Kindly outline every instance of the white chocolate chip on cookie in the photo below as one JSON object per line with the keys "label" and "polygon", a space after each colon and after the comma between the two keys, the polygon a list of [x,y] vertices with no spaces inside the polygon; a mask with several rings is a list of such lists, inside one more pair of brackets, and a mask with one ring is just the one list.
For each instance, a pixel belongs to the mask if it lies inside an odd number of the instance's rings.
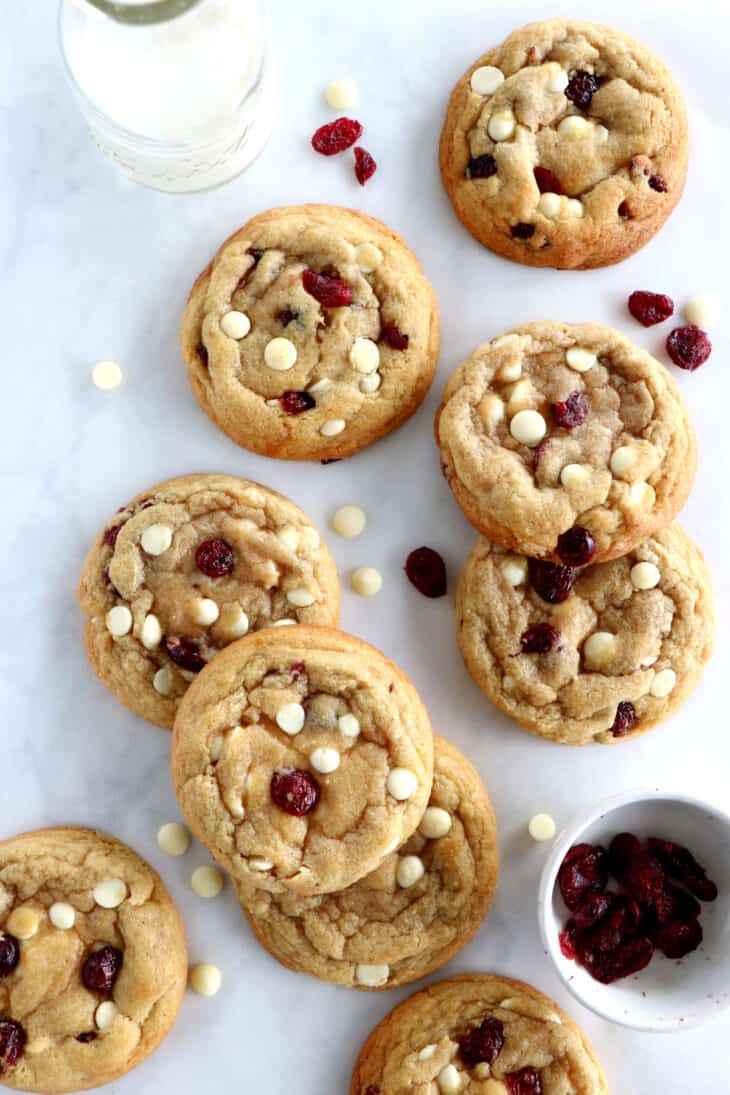
{"label": "white chocolate chip on cookie", "polygon": [[308,589],[301,588],[289,591],[286,595],[288,603],[293,606],[299,608],[309,607],[315,603],[315,597]]}
{"label": "white chocolate chip on cookie", "polygon": [[472,91],[481,96],[485,96],[492,95],[502,84],[505,78],[503,72],[497,67],[490,65],[487,65],[476,68],[470,77],[470,86]]}
{"label": "white chocolate chip on cookie", "polygon": [[592,123],[586,119],[579,115],[568,115],[558,124],[558,132],[561,136],[573,138],[585,137],[592,131]]}
{"label": "white chocolate chip on cookie", "polygon": [[380,387],[383,380],[379,372],[364,376],[359,382],[359,389],[365,394],[374,394]]}
{"label": "white chocolate chip on cookie", "polygon": [[455,1065],[449,1064],[442,1069],[437,1078],[437,1084],[439,1089],[440,1095],[456,1095],[461,1089],[462,1084],[461,1075]]}
{"label": "white chocolate chip on cookie", "polygon": [[40,919],[39,913],[35,910],[27,907],[19,907],[12,912],[8,918],[5,925],[8,932],[22,941],[27,941],[36,935],[38,930]]}
{"label": "white chocolate chip on cookie", "polygon": [[499,381],[508,382],[512,382],[518,380],[522,374],[522,364],[520,360],[506,362],[500,367],[496,373],[496,377]]}
{"label": "white chocolate chip on cookie", "polygon": [[357,964],[355,974],[358,983],[366,987],[374,988],[381,987],[386,984],[390,973],[389,965],[385,964]]}
{"label": "white chocolate chip on cookie", "polygon": [[505,418],[505,405],[502,399],[494,393],[487,393],[480,402],[478,407],[479,415],[483,423],[487,430],[491,431]]}
{"label": "white chocolate chip on cookie", "polygon": [[281,372],[290,370],[295,365],[297,358],[297,351],[295,345],[287,338],[279,336],[270,340],[267,344],[264,351],[264,363],[270,370]]}
{"label": "white chocolate chip on cookie", "polygon": [[196,598],[191,605],[191,616],[194,622],[199,625],[205,627],[210,626],[218,620],[220,614],[220,610],[217,604],[214,600],[207,598]]}
{"label": "white chocolate chip on cookie", "polygon": [[661,577],[659,569],[653,563],[644,561],[636,564],[631,568],[630,575],[632,585],[638,590],[650,590],[657,586]]}
{"label": "white chocolate chip on cookie", "polygon": [[487,130],[489,137],[496,142],[506,141],[513,136],[516,126],[516,120],[512,111],[508,109],[504,109],[493,114],[488,123]]}
{"label": "white chocolate chip on cookie", "polygon": [[418,829],[419,833],[427,839],[438,839],[447,835],[450,831],[452,827],[452,817],[445,809],[431,806],[427,808],[422,819]]}
{"label": "white chocolate chip on cookie", "polygon": [[49,910],[49,918],[51,923],[56,929],[64,931],[69,930],[74,927],[76,916],[75,910],[73,906],[67,902],[60,901],[52,904]]}
{"label": "white chocolate chip on cookie", "polygon": [[593,352],[583,347],[575,346],[568,349],[565,356],[567,365],[576,372],[582,373],[587,371],[597,364],[597,355]]}
{"label": "white chocolate chip on cookie", "polygon": [[567,489],[576,489],[585,485],[590,478],[590,474],[588,470],[584,465],[575,463],[566,465],[561,471],[560,476],[560,483]]}
{"label": "white chocolate chip on cookie", "polygon": [[663,698],[669,695],[673,690],[676,684],[676,674],[673,669],[668,668],[660,671],[655,674],[650,687],[650,694],[654,697],[659,698]]}
{"label": "white chocolate chip on cookie", "polygon": [[309,757],[309,761],[313,769],[322,774],[329,774],[335,771],[339,768],[341,758],[339,753],[336,749],[328,747],[321,747],[314,750]]}
{"label": "white chocolate chip on cookie", "polygon": [[94,1014],[95,1024],[100,1031],[106,1031],[111,1027],[119,1013],[119,1009],[116,1003],[110,1000],[99,1003]]}
{"label": "white chocolate chip on cookie", "polygon": [[593,668],[601,668],[612,655],[616,647],[617,639],[615,635],[606,631],[596,631],[587,638],[583,645],[583,654],[587,664]]}
{"label": "white chocolate chip on cookie", "polygon": [[353,739],[358,737],[360,733],[360,725],[359,720],[353,715],[348,713],[338,717],[338,729],[345,737]]}
{"label": "white chocolate chip on cookie", "polygon": [[105,619],[107,629],[114,638],[120,638],[125,636],[131,631],[133,619],[131,612],[127,606],[118,605],[110,609],[107,613]]}
{"label": "white chocolate chip on cookie", "polygon": [[538,210],[544,215],[552,219],[557,218],[561,212],[562,204],[561,198],[558,194],[551,192],[546,192],[541,194],[538,204]]}
{"label": "white chocolate chip on cookie", "polygon": [[172,543],[173,536],[172,531],[167,525],[159,524],[153,524],[144,529],[141,536],[141,545],[146,554],[155,557],[161,555],[169,549]]}
{"label": "white chocolate chip on cookie", "polygon": [[609,466],[613,475],[617,477],[623,477],[636,465],[637,457],[635,450],[625,444],[616,448],[610,457]]}
{"label": "white chocolate chip on cookie", "polygon": [[295,736],[303,729],[305,721],[305,711],[301,704],[297,703],[289,703],[282,706],[278,711],[276,715],[276,723],[285,733],[291,736]]}
{"label": "white chocolate chip on cookie", "polygon": [[510,423],[510,432],[513,438],[520,443],[532,447],[536,446],[544,437],[547,431],[547,425],[542,415],[538,411],[525,409],[518,412],[512,419]]}
{"label": "white chocolate chip on cookie", "polygon": [[414,793],[418,786],[418,779],[414,772],[409,769],[397,767],[391,770],[388,776],[386,785],[389,793],[398,801],[404,801],[410,798]]}
{"label": "white chocolate chip on cookie", "polygon": [[356,338],[350,351],[350,362],[357,371],[363,374],[370,374],[376,372],[380,363],[380,353],[377,344],[371,339],[359,337]]}
{"label": "white chocolate chip on cookie", "polygon": [[165,666],[155,672],[153,679],[153,686],[155,691],[162,696],[167,696],[172,692],[173,686],[173,677],[171,669]]}
{"label": "white chocolate chip on cookie", "polygon": [[221,328],[224,334],[233,339],[239,341],[246,337],[251,329],[251,323],[249,318],[246,314],[236,310],[232,310],[222,317],[221,324]]}
{"label": "white chocolate chip on cookie", "polygon": [[105,909],[113,909],[119,907],[124,901],[128,894],[128,889],[126,884],[122,879],[116,878],[112,878],[101,882],[94,887],[93,896],[96,904]]}
{"label": "white chocolate chip on cookie", "polygon": [[233,640],[244,636],[249,632],[250,622],[248,616],[239,604],[234,602],[227,602],[221,608],[216,630],[227,640]]}
{"label": "white chocolate chip on cookie", "polygon": [[148,614],[145,618],[142,625],[140,637],[143,646],[148,650],[153,650],[160,646],[162,638],[162,629],[158,617],[153,614]]}
{"label": "white chocolate chip on cookie", "polygon": [[516,587],[523,584],[526,580],[528,571],[528,564],[526,558],[519,556],[508,559],[501,567],[501,571],[504,578],[511,586]]}
{"label": "white chocolate chip on cookie", "polygon": [[568,85],[569,81],[568,75],[564,68],[556,63],[547,84],[547,90],[553,93],[560,93],[564,92]]}
{"label": "white chocolate chip on cookie", "polygon": [[346,421],[340,417],[326,420],[320,430],[322,436],[329,438],[337,436],[345,430],[346,426]]}
{"label": "white chocolate chip on cookie", "polygon": [[422,860],[417,855],[409,855],[401,858],[398,864],[396,875],[398,885],[402,888],[409,888],[414,885],[423,877],[425,870]]}
{"label": "white chocolate chip on cookie", "polygon": [[382,262],[384,258],[383,252],[377,246],[366,242],[357,246],[355,250],[355,260],[360,270],[364,273],[372,273]]}

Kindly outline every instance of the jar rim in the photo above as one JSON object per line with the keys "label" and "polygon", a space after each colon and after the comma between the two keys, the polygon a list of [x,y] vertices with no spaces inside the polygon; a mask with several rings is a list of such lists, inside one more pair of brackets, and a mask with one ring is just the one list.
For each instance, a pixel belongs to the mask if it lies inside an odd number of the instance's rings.
{"label": "jar rim", "polygon": [[94,8],[102,14],[128,25],[151,25],[169,21],[183,15],[199,4],[202,0],[83,0],[83,2]]}

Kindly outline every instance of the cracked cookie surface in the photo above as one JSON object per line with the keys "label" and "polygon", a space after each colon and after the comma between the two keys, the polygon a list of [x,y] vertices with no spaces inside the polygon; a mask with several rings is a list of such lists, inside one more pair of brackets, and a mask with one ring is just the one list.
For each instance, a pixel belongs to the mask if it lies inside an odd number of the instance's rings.
{"label": "cracked cookie surface", "polygon": [[[550,575],[551,564],[534,564],[479,539],[466,563],[457,592],[457,636],[468,671],[487,696],[524,728],[546,739],[567,744],[616,743],[638,736],[673,714],[694,688],[711,653],[715,624],[714,596],[703,555],[676,523],[650,538],[622,558],[564,573]],[[557,589],[563,600],[549,604],[534,585],[551,595]]]}
{"label": "cracked cookie surface", "polygon": [[194,393],[211,420],[241,446],[265,455],[294,460],[340,459],[351,455],[392,431],[416,411],[428,391],[436,366],[439,344],[438,312],[433,290],[404,241],[383,223],[356,211],[325,205],[275,208],[252,219],[224,243],[192,289],[182,322],[182,347]]}
{"label": "cracked cookie surface", "polygon": [[472,939],[487,913],[496,889],[499,859],[494,814],[480,777],[463,755],[445,740],[436,736],[433,785],[427,810],[417,832],[396,852],[391,853],[375,871],[341,893],[305,898],[290,894],[274,895],[240,884],[237,889],[240,902],[259,941],[286,967],[325,980],[362,989],[385,989],[409,983],[442,966]]}
{"label": "cracked cookie surface", "polygon": [[549,321],[527,324],[478,347],[450,378],[435,423],[444,474],[467,519],[491,541],[533,557],[561,560],[560,536],[577,527],[588,531],[593,542],[591,560],[596,562],[624,554],[675,518],[689,494],[696,469],[696,442],[687,406],[674,379],[655,359],[614,329],[595,324],[571,324]]}
{"label": "cracked cookie surface", "polygon": [[406,1095],[436,1092],[446,1095],[554,1095],[609,1095],[605,1076],[589,1042],[574,1020],[552,1001],[530,985],[502,977],[486,975],[468,975],[437,983],[403,1001],[373,1030],[360,1053],[351,1082],[350,1095]]}
{"label": "cracked cookie surface", "polygon": [[203,671],[183,699],[175,722],[172,753],[173,782],[181,809],[194,833],[235,880],[276,893],[290,891],[304,896],[341,890],[372,871],[416,830],[428,802],[433,774],[433,735],[426,711],[410,680],[386,657],[366,643],[331,628],[299,626],[258,632],[229,647]]}
{"label": "cracked cookie surface", "polygon": [[[160,878],[135,852],[111,837],[85,829],[55,828],[26,834],[0,842],[0,1083],[25,1091],[57,1093],[97,1087],[124,1075],[156,1048],[171,1028],[182,1000],[187,976],[187,954],[183,924]],[[109,956],[107,964],[90,970],[89,957],[105,953]],[[9,945],[18,947],[15,956],[7,963]],[[13,1045],[21,1051],[13,1064]]]}
{"label": "cracked cookie surface", "polygon": [[85,639],[88,658],[101,680],[129,710],[163,728],[171,728],[180,699],[199,670],[227,644],[251,631],[283,623],[337,624],[339,609],[339,586],[334,562],[311,521],[294,503],[267,487],[231,476],[199,474],[168,480],[140,494],[111,519],[86,558],[79,586],[79,603],[86,617]]}
{"label": "cracked cookie surface", "polygon": [[499,255],[524,264],[565,268],[589,268],[621,261],[647,243],[661,227],[681,197],[687,169],[688,141],[686,112],[682,96],[668,69],[650,50],[619,30],[585,21],[552,19],[526,25],[477,60],[460,80],[450,98],[440,143],[440,162],[443,181],[458,217],[477,239]]}

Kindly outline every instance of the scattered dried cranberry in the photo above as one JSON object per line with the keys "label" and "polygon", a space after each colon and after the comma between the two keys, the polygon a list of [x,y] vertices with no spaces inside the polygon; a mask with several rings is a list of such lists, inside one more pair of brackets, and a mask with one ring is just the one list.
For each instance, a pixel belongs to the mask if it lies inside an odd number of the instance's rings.
{"label": "scattered dried cranberry", "polygon": [[611,728],[611,732],[614,737],[621,737],[628,733],[634,728],[636,720],[635,707],[628,701],[621,701],[617,706],[615,717]]}
{"label": "scattered dried cranberry", "polygon": [[698,901],[690,894],[666,882],[662,893],[650,908],[650,914],[656,926],[661,927],[675,920],[687,921],[698,919],[701,913],[701,907]]}
{"label": "scattered dried cranberry", "polygon": [[271,778],[270,790],[272,801],[282,810],[294,817],[302,817],[312,812],[318,803],[320,796],[320,786],[316,779],[308,772],[299,769],[286,772],[275,772]]}
{"label": "scattered dried cranberry", "polygon": [[75,1040],[80,1043],[85,1044],[95,1041],[97,1037],[97,1033],[94,1031],[87,1031],[81,1033],[76,1036]]}
{"label": "scattered dried cranberry", "polygon": [[585,931],[593,928],[613,907],[617,897],[611,892],[591,892],[584,898],[573,912],[568,927],[580,931]]}
{"label": "scattered dried cranberry", "polygon": [[207,665],[206,660],[200,653],[198,645],[192,640],[184,639],[164,638],[164,645],[167,652],[172,661],[181,668],[196,673],[201,671]]}
{"label": "scattered dried cranberry", "polygon": [[674,313],[674,303],[669,296],[648,291],[636,291],[631,293],[628,302],[628,308],[632,316],[636,319],[646,328],[662,322]]}
{"label": "scattered dried cranberry", "polygon": [[305,391],[300,391],[286,390],[279,398],[279,402],[283,410],[289,414],[296,415],[312,409],[317,405],[312,395]]}
{"label": "scattered dried cranberry", "polygon": [[197,346],[196,351],[197,355],[200,359],[204,367],[208,367],[209,356],[206,348],[202,343]]}
{"label": "scattered dried cranberry", "polygon": [[712,349],[711,341],[706,333],[694,324],[676,328],[670,333],[666,341],[666,349],[673,362],[679,367],[689,371],[693,371],[700,367],[710,356]]}
{"label": "scattered dried cranberry", "polygon": [[103,542],[111,548],[114,549],[118,536],[125,522],[120,523],[110,527],[105,530],[103,537]]}
{"label": "scattered dried cranberry", "polygon": [[311,140],[312,147],[319,153],[326,156],[330,156],[341,152],[351,147],[359,138],[363,131],[362,125],[356,120],[341,117],[332,122],[325,124],[316,130]]}
{"label": "scattered dried cranberry", "polygon": [[703,930],[698,920],[694,919],[687,921],[673,920],[660,929],[655,938],[656,947],[663,952],[666,957],[672,959],[681,959],[699,947],[703,939]]}
{"label": "scattered dried cranberry", "polygon": [[371,154],[366,150],[360,146],[356,146],[354,150],[355,163],[354,168],[355,175],[360,185],[364,186],[367,181],[373,176],[377,168],[377,163]]}
{"label": "scattered dried cranberry", "polygon": [[407,349],[409,345],[409,336],[401,332],[397,324],[393,321],[388,321],[382,326],[380,338],[384,341],[393,349],[402,351]]}
{"label": "scattered dried cranberry", "polygon": [[596,549],[595,540],[588,530],[580,526],[574,526],[559,536],[556,550],[562,562],[571,567],[578,567],[588,564],[595,554]]}
{"label": "scattered dried cranberry", "polygon": [[541,560],[529,559],[529,575],[531,584],[536,593],[545,601],[552,604],[563,602],[571,595],[575,578],[575,573],[572,567],[552,563]]}
{"label": "scattered dried cranberry", "polygon": [[292,322],[298,320],[299,316],[298,312],[287,307],[287,308],[281,310],[276,313],[276,319],[282,326],[287,327]]}
{"label": "scattered dried cranberry", "polygon": [[227,542],[221,539],[212,539],[202,542],[197,548],[195,557],[197,567],[207,576],[211,578],[219,578],[230,574],[235,567],[236,559],[232,548]]}
{"label": "scattered dried cranberry", "polygon": [[573,391],[566,400],[555,403],[552,408],[554,421],[557,426],[567,429],[572,429],[582,424],[588,417],[590,410],[587,400],[581,391]]}
{"label": "scattered dried cranberry", "polygon": [[652,174],[649,178],[648,182],[650,187],[657,192],[664,193],[668,191],[669,187],[665,180],[659,174]]}
{"label": "scattered dried cranberry", "polygon": [[542,1095],[542,1085],[540,1076],[537,1070],[531,1067],[526,1067],[516,1072],[510,1073],[504,1077],[509,1095]]}
{"label": "scattered dried cranberry", "polygon": [[492,1064],[500,1054],[504,1044],[504,1028],[502,1022],[493,1017],[487,1017],[479,1026],[473,1029],[467,1034],[458,1039],[460,1054],[462,1059],[467,1066],[473,1067],[481,1063]]}
{"label": "scattered dried cranberry", "polygon": [[578,931],[572,921],[569,921],[564,930],[559,935],[559,945],[563,956],[570,960],[574,960],[576,956],[576,944]]}
{"label": "scattered dried cranberry", "polygon": [[558,885],[564,901],[569,909],[575,910],[590,893],[604,891],[608,880],[608,869],[604,847],[584,843],[575,846],[566,854],[558,874]]}
{"label": "scattered dried cranberry", "polygon": [[673,842],[651,837],[648,841],[649,852],[657,859],[666,873],[682,884],[696,897],[702,901],[714,901],[718,894],[717,886],[707,875],[706,871],[698,862],[689,850]]}
{"label": "scattered dried cranberry", "polygon": [[410,552],[405,563],[405,572],[412,585],[425,596],[431,598],[439,598],[447,593],[447,578],[444,560],[438,552],[426,546],[422,546]]}
{"label": "scattered dried cranberry", "polygon": [[560,642],[560,632],[554,627],[547,623],[541,623],[525,630],[521,636],[522,653],[532,653],[545,654],[554,650]]}
{"label": "scattered dried cranberry", "polygon": [[16,937],[9,933],[0,933],[0,978],[10,975],[18,966],[20,958],[20,946]]}
{"label": "scattered dried cranberry", "polygon": [[302,274],[302,282],[305,290],[312,296],[324,307],[331,308],[347,306],[351,304],[353,295],[351,287],[340,279],[323,273],[319,274],[307,269]]}
{"label": "scattered dried cranberry", "polygon": [[522,222],[511,226],[510,230],[512,237],[522,240],[530,239],[535,234],[535,225]]}
{"label": "scattered dried cranberry", "polygon": [[23,1053],[27,1038],[25,1030],[21,1024],[8,1018],[0,1018],[0,1075],[15,1065]]}
{"label": "scattered dried cranberry", "polygon": [[664,874],[657,860],[644,849],[639,841],[632,834],[622,833],[613,838],[609,847],[609,866],[613,874],[637,901],[644,903],[653,903],[661,896],[664,885]]}
{"label": "scattered dried cranberry", "polygon": [[600,82],[595,75],[584,70],[577,70],[570,80],[565,90],[565,96],[581,109],[585,110],[589,107],[593,96],[599,88]]}
{"label": "scattered dried cranberry", "polygon": [[479,156],[470,158],[468,162],[466,174],[468,178],[475,179],[479,179],[488,178],[496,174],[498,169],[496,160],[493,155],[487,153]]}
{"label": "scattered dried cranberry", "polygon": [[543,457],[550,443],[550,439],[546,438],[539,443],[532,451],[532,468],[533,474],[537,472]]}
{"label": "scattered dried cranberry", "polygon": [[654,946],[651,940],[644,935],[632,939],[628,939],[612,950],[602,952],[586,947],[578,953],[581,963],[594,978],[604,984],[608,984],[636,973],[645,968],[650,962],[654,952]]}
{"label": "scattered dried cranberry", "polygon": [[619,204],[618,209],[618,214],[621,219],[627,220],[632,219],[632,214],[628,203],[624,200]]}
{"label": "scattered dried cranberry", "polygon": [[540,166],[536,166],[533,172],[540,194],[548,192],[563,195],[564,191],[562,184],[556,175],[548,169]]}
{"label": "scattered dried cranberry", "polygon": [[121,951],[110,945],[105,945],[87,956],[83,964],[81,974],[84,985],[91,991],[102,993],[109,993],[113,988],[122,966],[123,956]]}

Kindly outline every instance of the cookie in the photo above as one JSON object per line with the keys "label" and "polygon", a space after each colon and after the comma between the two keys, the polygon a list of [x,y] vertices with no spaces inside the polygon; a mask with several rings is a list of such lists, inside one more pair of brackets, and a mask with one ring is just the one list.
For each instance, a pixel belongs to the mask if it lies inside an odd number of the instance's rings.
{"label": "cookie", "polygon": [[433,785],[428,807],[417,832],[396,852],[391,853],[374,872],[340,893],[303,899],[293,894],[275,895],[240,884],[237,888],[240,902],[259,941],[281,963],[296,972],[304,972],[320,979],[362,989],[384,989],[407,984],[441,967],[473,938],[487,913],[496,889],[499,859],[494,814],[480,778],[467,759],[445,740],[436,736]]}
{"label": "cookie", "polygon": [[86,652],[96,673],[120,701],[134,713],[163,728],[171,728],[179,702],[198,671],[227,644],[251,631],[286,623],[337,624],[339,609],[339,585],[333,560],[308,517],[293,502],[259,484],[229,476],[199,474],[168,480],[138,495],[111,519],[86,558],[79,586],[79,603],[87,619],[85,633]]}
{"label": "cookie", "polygon": [[526,555],[572,564],[603,561],[624,554],[675,518],[689,494],[696,468],[696,442],[687,407],[673,378],[657,361],[614,329],[594,324],[570,324],[549,321],[529,324],[478,347],[450,378],[435,422],[444,474],[467,519],[492,542]]}
{"label": "cookie", "polygon": [[574,1020],[553,1001],[526,983],[497,976],[469,975],[436,983],[407,999],[388,1014],[372,1032],[361,1050],[353,1075],[349,1095],[410,1095],[417,1092],[442,1095],[560,1095],[609,1095],[605,1075],[588,1040]]}
{"label": "cookie", "polygon": [[255,217],[227,240],[194,284],[182,321],[182,348],[194,394],[211,420],[239,445],[257,453],[290,460],[326,460],[346,458],[391,432],[415,412],[426,395],[435,370],[439,346],[439,325],[435,296],[416,259],[399,236],[382,223],[359,212],[327,205],[276,208]]}
{"label": "cookie", "polygon": [[94,1088],[113,1081],[141,1063],[160,1044],[174,1022],[183,997],[187,975],[187,953],[183,924],[161,879],[135,852],[111,837],[87,829],[64,827],[33,832],[0,842],[0,1083],[24,1091],[58,1093]]}
{"label": "cookie", "polygon": [[412,835],[421,820],[430,796],[433,772],[433,736],[427,713],[411,681],[387,658],[365,642],[330,628],[301,626],[257,632],[226,649],[200,674],[180,705],[174,728],[172,755],[173,782],[181,809],[193,832],[234,879],[278,894],[287,891],[303,896],[339,891],[376,869],[383,859]]}
{"label": "cookie", "polygon": [[714,601],[710,578],[700,551],[676,523],[641,544],[622,558],[576,570],[509,554],[480,538],[466,562],[457,593],[458,640],[468,670],[486,695],[524,728],[551,741],[575,745],[593,742],[611,744],[639,736],[673,714],[693,690],[711,653],[715,624]]}
{"label": "cookie", "polygon": [[477,240],[501,256],[527,265],[563,268],[589,268],[619,262],[645,245],[663,225],[682,195],[687,170],[688,140],[686,112],[682,96],[668,69],[647,48],[619,30],[584,21],[551,19],[525,26],[475,61],[456,86],[449,102],[440,144],[440,164],[443,181],[458,217]]}

